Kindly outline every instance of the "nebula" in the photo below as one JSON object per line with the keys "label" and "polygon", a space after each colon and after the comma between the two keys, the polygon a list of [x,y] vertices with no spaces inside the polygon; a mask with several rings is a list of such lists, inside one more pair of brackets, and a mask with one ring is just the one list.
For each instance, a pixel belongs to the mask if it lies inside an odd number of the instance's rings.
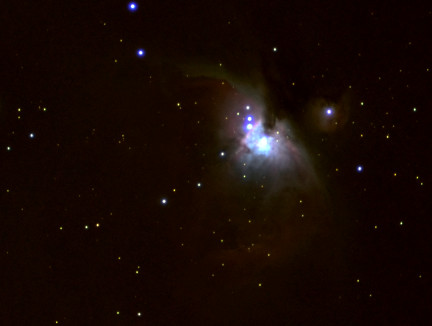
{"label": "nebula", "polygon": [[231,162],[234,177],[241,178],[245,182],[254,182],[265,186],[269,189],[278,191],[286,187],[304,189],[317,186],[318,181],[306,149],[296,135],[291,122],[286,119],[273,118],[270,124],[271,111],[267,101],[262,95],[262,86],[260,92],[255,93],[249,88],[240,86],[240,90],[233,88],[226,101],[221,114],[218,117],[220,121],[220,141],[223,148],[231,149],[223,152],[225,158]]}
{"label": "nebula", "polygon": [[[254,305],[254,299],[245,294],[265,286],[271,286],[273,275],[295,275],[292,265],[298,256],[310,256],[308,249],[316,236],[327,233],[330,227],[331,215],[326,196],[307,151],[295,131],[295,122],[283,117],[272,117],[273,108],[268,100],[265,82],[257,83],[258,88],[248,86],[247,82],[231,81],[228,75],[223,79],[204,77],[186,79],[187,86],[183,96],[193,98],[194,110],[191,114],[208,123],[197,136],[196,142],[211,138],[211,142],[202,147],[210,152],[208,164],[201,167],[205,173],[204,186],[207,196],[198,191],[196,197],[190,197],[193,209],[188,218],[182,221],[182,236],[189,241],[181,248],[186,264],[175,278],[179,281],[174,290],[174,302],[187,302],[196,308],[191,314],[200,314],[208,305],[219,311],[236,311],[237,306],[220,299],[237,292],[246,305]],[[287,283],[280,291],[288,293],[293,289]]]}

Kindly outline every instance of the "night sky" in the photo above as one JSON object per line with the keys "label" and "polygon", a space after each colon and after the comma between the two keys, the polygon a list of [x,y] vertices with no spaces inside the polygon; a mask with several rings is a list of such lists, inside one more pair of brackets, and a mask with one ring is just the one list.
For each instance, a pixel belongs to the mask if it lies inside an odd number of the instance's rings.
{"label": "night sky", "polygon": [[3,4],[0,14],[1,40],[0,81],[0,308],[0,325],[428,325],[432,322],[431,261],[432,253],[430,192],[432,83],[432,5],[425,0],[422,5],[356,1],[116,1],[18,1]]}

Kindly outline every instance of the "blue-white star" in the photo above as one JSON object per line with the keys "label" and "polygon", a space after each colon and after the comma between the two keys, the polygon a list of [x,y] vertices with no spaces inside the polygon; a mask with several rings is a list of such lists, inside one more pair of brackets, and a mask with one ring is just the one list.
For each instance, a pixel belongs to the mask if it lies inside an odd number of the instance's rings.
{"label": "blue-white star", "polygon": [[136,11],[138,9],[138,5],[134,2],[130,2],[128,5],[128,10],[132,12]]}

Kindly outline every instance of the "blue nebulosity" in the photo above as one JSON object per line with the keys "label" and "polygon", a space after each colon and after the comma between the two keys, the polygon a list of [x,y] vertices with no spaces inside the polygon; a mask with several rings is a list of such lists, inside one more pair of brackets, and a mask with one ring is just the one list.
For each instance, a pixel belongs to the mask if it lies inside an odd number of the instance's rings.
{"label": "blue nebulosity", "polygon": [[[274,181],[274,189],[281,187],[285,187],[289,182],[291,186],[305,186],[310,182],[314,182],[314,176],[312,168],[308,162],[306,154],[300,145],[295,139],[292,133],[289,122],[285,120],[277,120],[271,126],[265,125],[264,114],[264,108],[261,106],[251,106],[247,105],[241,110],[233,110],[232,115],[232,119],[224,115],[227,126],[228,135],[236,137],[234,140],[238,141],[238,147],[233,158],[238,165],[241,178],[245,183],[251,180],[258,180],[262,183],[264,179],[269,182]],[[220,152],[219,156],[223,157],[226,153]],[[280,184],[279,180],[286,180]],[[325,115],[328,106],[323,112]],[[228,138],[230,142],[234,139]]]}
{"label": "blue nebulosity", "polygon": [[269,138],[265,136],[263,136],[257,143],[257,147],[258,153],[262,153],[262,154],[266,155],[270,152],[271,148],[271,146]]}
{"label": "blue nebulosity", "polygon": [[248,148],[255,154],[267,156],[271,153],[272,148],[274,140],[271,136],[265,134],[264,128],[260,122],[259,124],[252,128],[247,134],[245,138],[245,143]]}

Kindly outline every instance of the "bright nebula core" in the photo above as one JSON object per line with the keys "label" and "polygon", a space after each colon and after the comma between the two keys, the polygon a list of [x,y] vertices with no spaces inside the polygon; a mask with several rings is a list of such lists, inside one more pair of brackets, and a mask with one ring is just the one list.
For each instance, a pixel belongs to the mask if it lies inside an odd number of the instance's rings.
{"label": "bright nebula core", "polygon": [[251,125],[253,124],[248,124],[247,127],[248,132],[245,137],[244,142],[248,149],[252,152],[257,155],[262,155],[266,156],[270,155],[272,147],[275,145],[275,139],[271,136],[266,135],[264,131],[264,127],[260,121],[256,126]]}
{"label": "bright nebula core", "polygon": [[[227,121],[225,130],[230,131],[234,143],[233,162],[239,177],[243,179],[262,182],[264,180],[278,189],[287,185],[295,187],[301,187],[309,185],[311,180],[315,179],[312,166],[304,148],[294,136],[292,127],[287,119],[280,119],[275,121],[272,126],[268,126],[265,119],[267,108],[262,99],[260,103],[240,103],[230,103],[225,119]],[[251,97],[246,96],[246,100]]]}

